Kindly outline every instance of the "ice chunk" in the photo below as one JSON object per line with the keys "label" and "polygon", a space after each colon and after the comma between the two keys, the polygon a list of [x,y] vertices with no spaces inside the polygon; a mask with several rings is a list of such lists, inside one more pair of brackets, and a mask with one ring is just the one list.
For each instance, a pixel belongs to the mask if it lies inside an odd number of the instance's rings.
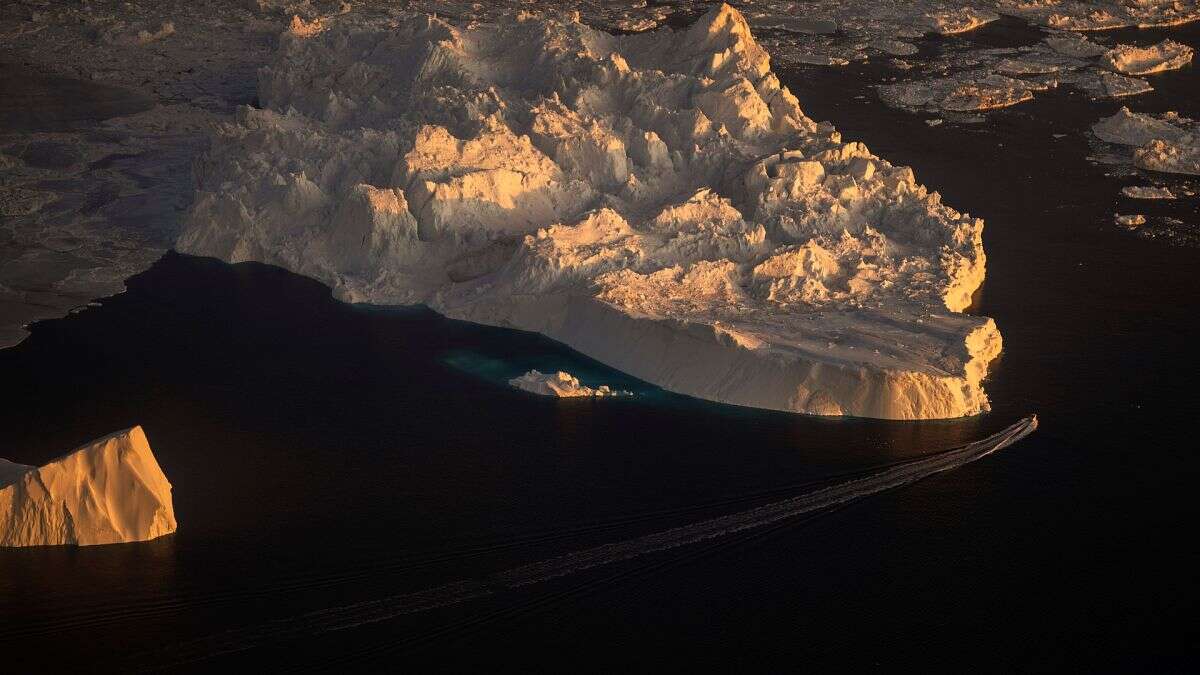
{"label": "ice chunk", "polygon": [[1157,138],[1150,141],[1135,152],[1135,164],[1140,168],[1161,172],[1200,175],[1200,135],[1186,134],[1173,139],[1165,139]]}
{"label": "ice chunk", "polygon": [[629,395],[629,392],[613,390],[605,384],[595,388],[584,385],[575,377],[563,371],[550,374],[545,374],[535,370],[531,370],[523,375],[509,380],[509,384],[518,389],[545,396],[562,397],[599,397]]}
{"label": "ice chunk", "polygon": [[156,461],[141,427],[134,427],[96,440],[40,467],[27,466],[0,460],[0,546],[85,545],[108,544],[149,540],[174,532],[176,528],[170,484]]}
{"label": "ice chunk", "polygon": [[1132,186],[1127,186],[1122,189],[1122,194],[1128,198],[1158,200],[1156,199],[1170,200],[1175,199],[1175,196],[1169,188],[1161,187]]}
{"label": "ice chunk", "polygon": [[1150,27],[1178,25],[1200,19],[1200,9],[1195,2],[1180,2],[1172,0],[1090,0],[1086,2],[1079,0],[997,0],[996,5],[999,12],[1019,17],[1029,21],[1063,31],[1098,31],[1131,26]]}
{"label": "ice chunk", "polygon": [[1170,40],[1166,40],[1155,45],[1142,48],[1122,44],[1106,52],[1102,60],[1105,66],[1114,71],[1130,75],[1143,75],[1182,68],[1191,62],[1193,55],[1192,47]]}
{"label": "ice chunk", "polygon": [[807,116],[771,71],[770,59],[738,10],[719,4],[687,29],[613,36],[553,13],[456,26],[431,16],[399,13],[385,25],[348,14],[307,38],[284,33],[276,60],[260,72],[261,110],[244,109],[217,133],[208,156],[198,164],[196,198],[177,248],[184,252],[275,264],[323,280],[343,299],[377,303],[424,303],[451,317],[539,332],[623,371],[672,391],[727,403],[815,414],[913,419],[967,416],[989,408],[981,381],[1002,343],[992,320],[962,313],[985,276],[981,221],[946,206],[904,167],[897,167]]}
{"label": "ice chunk", "polygon": [[1153,87],[1145,80],[1138,78],[1125,76],[1107,72],[1100,72],[1095,74],[1095,80],[1089,79],[1078,84],[1089,93],[1100,98],[1119,98],[1136,95],[1153,91]]}
{"label": "ice chunk", "polygon": [[943,78],[884,85],[878,87],[881,99],[890,105],[901,107],[958,112],[982,111],[1012,106],[1032,99],[1036,89],[1045,89],[1048,85],[992,73],[976,71]]}
{"label": "ice chunk", "polygon": [[1156,139],[1171,141],[1178,140],[1187,134],[1184,130],[1175,125],[1146,114],[1131,112],[1128,107],[1123,107],[1111,117],[1103,119],[1093,125],[1092,131],[1100,140],[1121,145],[1142,146]]}

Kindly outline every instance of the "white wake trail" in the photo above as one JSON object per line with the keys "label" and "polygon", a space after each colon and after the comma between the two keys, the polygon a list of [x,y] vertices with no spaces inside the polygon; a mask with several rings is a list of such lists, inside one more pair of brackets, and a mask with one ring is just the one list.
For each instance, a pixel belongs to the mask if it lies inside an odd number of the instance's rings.
{"label": "white wake trail", "polygon": [[449,583],[422,591],[311,612],[247,628],[229,631],[176,645],[165,656],[177,664],[250,649],[266,641],[346,629],[473,600],[502,591],[544,582],[566,575],[777,523],[783,520],[835,507],[877,493],[912,483],[937,473],[952,470],[1009,446],[1033,432],[1038,426],[1037,416],[1029,416],[987,438],[925,458],[900,464],[863,477],[758,507],[617,542],[583,549],[479,578]]}

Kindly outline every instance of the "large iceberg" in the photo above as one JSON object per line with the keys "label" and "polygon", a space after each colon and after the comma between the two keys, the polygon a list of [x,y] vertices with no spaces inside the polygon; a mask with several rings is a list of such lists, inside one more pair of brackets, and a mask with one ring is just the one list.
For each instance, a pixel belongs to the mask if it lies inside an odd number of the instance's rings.
{"label": "large iceberg", "polygon": [[174,532],[176,528],[170,484],[156,461],[141,427],[134,427],[96,440],[40,467],[27,466],[0,459],[0,546],[90,545],[145,541]]}
{"label": "large iceberg", "polygon": [[988,409],[981,381],[1002,343],[991,319],[963,314],[984,278],[983,222],[953,209],[916,182],[910,168],[895,166],[804,115],[795,97],[780,84],[741,13],[720,4],[689,28],[618,36],[591,29],[571,16],[518,15],[503,21],[456,27],[428,15],[334,17],[284,33],[275,62],[260,71],[260,109],[242,107],[197,166],[198,194],[176,248],[185,253],[270,263],[319,279],[346,301],[386,304],[423,303],[450,317],[540,332],[618,369],[676,392],[727,403],[813,414],[905,419],[958,417]]}
{"label": "large iceberg", "polygon": [[1132,112],[1126,107],[1122,107],[1117,113],[1094,124],[1092,130],[1095,136],[1105,142],[1136,147],[1133,158],[1134,164],[1140,168],[1156,172],[1200,175],[1200,131],[1193,120],[1184,118],[1173,112],[1155,116],[1149,114]]}

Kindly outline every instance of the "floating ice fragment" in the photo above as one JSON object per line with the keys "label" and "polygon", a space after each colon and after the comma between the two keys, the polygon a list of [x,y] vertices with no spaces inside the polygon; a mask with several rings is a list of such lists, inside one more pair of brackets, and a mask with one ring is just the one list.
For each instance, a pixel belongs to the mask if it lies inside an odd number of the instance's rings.
{"label": "floating ice fragment", "polygon": [[1129,229],[1134,229],[1146,223],[1146,219],[1145,216],[1140,214],[1126,215],[1114,214],[1114,220],[1116,224]]}
{"label": "floating ice fragment", "polygon": [[610,389],[606,384],[595,388],[584,385],[575,377],[563,371],[550,374],[544,374],[536,370],[531,370],[523,375],[509,380],[509,384],[518,389],[541,395],[557,397],[599,397],[632,395],[628,392]]}
{"label": "floating ice fragment", "polygon": [[140,427],[134,427],[96,440],[40,467],[22,465],[0,459],[0,546],[90,545],[145,541],[174,532],[176,528],[170,484],[160,468]]}
{"label": "floating ice fragment", "polygon": [[1130,75],[1143,75],[1181,68],[1191,62],[1193,54],[1192,47],[1170,40],[1166,40],[1155,45],[1142,48],[1122,44],[1106,52],[1102,60],[1105,66],[1114,71]]}
{"label": "floating ice fragment", "polygon": [[1121,189],[1123,195],[1130,198],[1157,200],[1155,199],[1170,200],[1175,199],[1175,196],[1169,188],[1161,187],[1127,186]]}

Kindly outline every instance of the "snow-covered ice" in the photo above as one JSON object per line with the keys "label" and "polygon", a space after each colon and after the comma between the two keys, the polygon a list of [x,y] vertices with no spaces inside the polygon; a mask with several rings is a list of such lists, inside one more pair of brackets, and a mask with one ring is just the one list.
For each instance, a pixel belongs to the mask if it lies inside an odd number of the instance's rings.
{"label": "snow-covered ice", "polygon": [[1128,97],[1152,91],[1153,87],[1144,79],[1123,75],[1101,67],[1098,56],[1106,53],[1105,48],[1081,37],[1056,33],[1035,44],[1016,48],[974,49],[961,51],[951,50],[925,63],[923,73],[907,79],[878,86],[880,99],[891,106],[913,110],[957,112],[983,112],[1012,106],[1032,100],[1038,93],[1055,89],[1061,84],[1076,88],[1097,99]]}
{"label": "snow-covered ice", "polygon": [[1112,116],[1099,120],[1092,128],[1093,133],[1101,140],[1119,145],[1142,146],[1156,139],[1175,141],[1187,135],[1185,130],[1168,119],[1162,119],[1148,114],[1132,112],[1128,107],[1123,107]]}
{"label": "snow-covered ice", "polygon": [[1011,446],[1038,430],[1037,416],[1023,419],[988,437],[966,445],[894,465],[868,475],[746,509],[629,538],[578,549],[476,578],[461,579],[423,590],[375,598],[271,620],[269,624],[251,625],[223,631],[179,645],[176,654],[230,654],[260,646],[263,633],[279,639],[307,636],[352,628],[467,602],[508,589],[525,588],[579,572],[756,529],[842,505],[941,473],[953,470]]}
{"label": "snow-covered ice", "polygon": [[209,124],[232,111],[234,101],[249,102],[253,96],[253,74],[280,28],[272,23],[267,33],[251,2],[214,10],[210,4],[179,2],[77,3],[56,1],[0,4],[0,161],[0,348],[18,343],[27,335],[22,326],[37,320],[64,315],[94,299],[122,292],[126,278],[145,270],[173,245],[192,193],[191,164],[206,141]]}
{"label": "snow-covered ice", "polygon": [[[62,315],[92,299],[121,291],[123,280],[147,267],[174,242],[190,193],[189,167],[213,123],[229,120],[237,104],[253,102],[255,71],[267,61],[281,30],[314,38],[336,23],[399,22],[412,11],[431,13],[458,27],[503,20],[519,11],[541,12],[540,5],[511,0],[483,3],[460,0],[399,0],[365,4],[329,0],[259,0],[221,5],[181,2],[72,3],[59,0],[7,4],[0,14],[0,59],[21,77],[46,75],[101,85],[114,84],[146,101],[153,110],[109,112],[129,116],[75,129],[32,132],[0,129],[0,215],[9,231],[0,261],[0,345],[14,344],[24,337],[24,323]],[[1100,34],[1090,41],[1077,32],[1113,27],[1175,25],[1200,18],[1200,4],[1193,0],[1092,1],[1052,0],[754,0],[741,7],[778,64],[839,66],[879,58],[882,53],[906,57],[888,60],[908,88],[884,99],[901,107],[909,99],[925,100],[919,107],[960,123],[969,119],[954,111],[981,112],[1022,102],[1061,83],[1100,98],[1130,97],[1152,90],[1148,82],[1104,69],[1099,59],[1112,41]],[[681,21],[706,5],[690,0],[668,3],[561,0],[553,5],[600,30],[638,32]],[[963,44],[931,59],[913,56],[924,36],[979,29],[1004,13],[1044,26],[1049,34],[1036,48],[1001,50]],[[70,165],[34,166],[22,159],[27,144],[75,155]],[[1178,147],[1146,155],[1145,164],[1172,170],[1189,168],[1191,159]],[[0,104],[0,128],[7,112],[29,108],[28,116],[46,116],[12,97],[11,78],[2,86],[8,95]],[[86,97],[75,95],[64,109],[86,109]]]}
{"label": "snow-covered ice", "polygon": [[986,71],[977,71],[943,78],[938,78],[883,85],[878,86],[880,98],[886,103],[898,107],[956,112],[975,112],[1008,107],[1034,98],[1034,91],[1049,86]]}
{"label": "snow-covered ice", "polygon": [[1191,62],[1193,55],[1192,47],[1170,40],[1166,40],[1155,45],[1143,47],[1121,44],[1106,52],[1102,60],[1106,67],[1117,72],[1132,75],[1144,75],[1182,68]]}
{"label": "snow-covered ice", "polygon": [[1146,220],[1145,216],[1140,214],[1130,214],[1126,215],[1118,214],[1114,214],[1114,220],[1116,224],[1125,227],[1129,229],[1133,229],[1145,224]]}
{"label": "snow-covered ice", "polygon": [[992,320],[963,314],[984,277],[981,221],[954,210],[916,182],[910,168],[898,167],[808,118],[770,70],[769,59],[736,9],[718,5],[689,29],[616,36],[596,31],[566,16],[531,16],[459,27],[425,15],[326,18],[319,33],[283,35],[276,60],[260,72],[261,109],[241,108],[197,167],[199,189],[178,246],[183,252],[276,264],[327,282],[345,300],[380,303],[424,303],[451,317],[541,332],[599,360],[672,391],[728,403],[816,414],[906,419],[956,417],[988,409],[981,382],[1002,341]]}
{"label": "snow-covered ice", "polygon": [[40,467],[28,466],[0,460],[0,546],[89,545],[121,543],[150,540],[174,532],[176,525],[170,485],[153,454],[141,427],[133,427],[86,444]]}
{"label": "snow-covered ice", "polygon": [[1200,134],[1194,121],[1172,113],[1157,115],[1131,112],[1128,108],[1124,107],[1111,117],[1100,120],[1092,128],[1094,135],[1105,142],[1135,147],[1133,162],[1137,167],[1147,170],[1165,173],[1200,175]]}
{"label": "snow-covered ice", "polygon": [[579,379],[563,371],[552,373],[542,373],[536,370],[531,370],[526,373],[509,381],[510,385],[521,390],[545,396],[560,397],[603,397],[629,395],[629,392],[614,390],[605,384],[594,388],[582,384]]}
{"label": "snow-covered ice", "polygon": [[1200,19],[1200,3],[1192,0],[996,0],[997,11],[1051,28],[1067,31],[1100,31],[1126,27],[1158,27],[1178,25]]}
{"label": "snow-covered ice", "polygon": [[1138,167],[1148,170],[1160,172],[1194,175],[1200,175],[1200,135],[1188,134],[1176,140],[1155,139],[1135,151],[1135,163]]}

